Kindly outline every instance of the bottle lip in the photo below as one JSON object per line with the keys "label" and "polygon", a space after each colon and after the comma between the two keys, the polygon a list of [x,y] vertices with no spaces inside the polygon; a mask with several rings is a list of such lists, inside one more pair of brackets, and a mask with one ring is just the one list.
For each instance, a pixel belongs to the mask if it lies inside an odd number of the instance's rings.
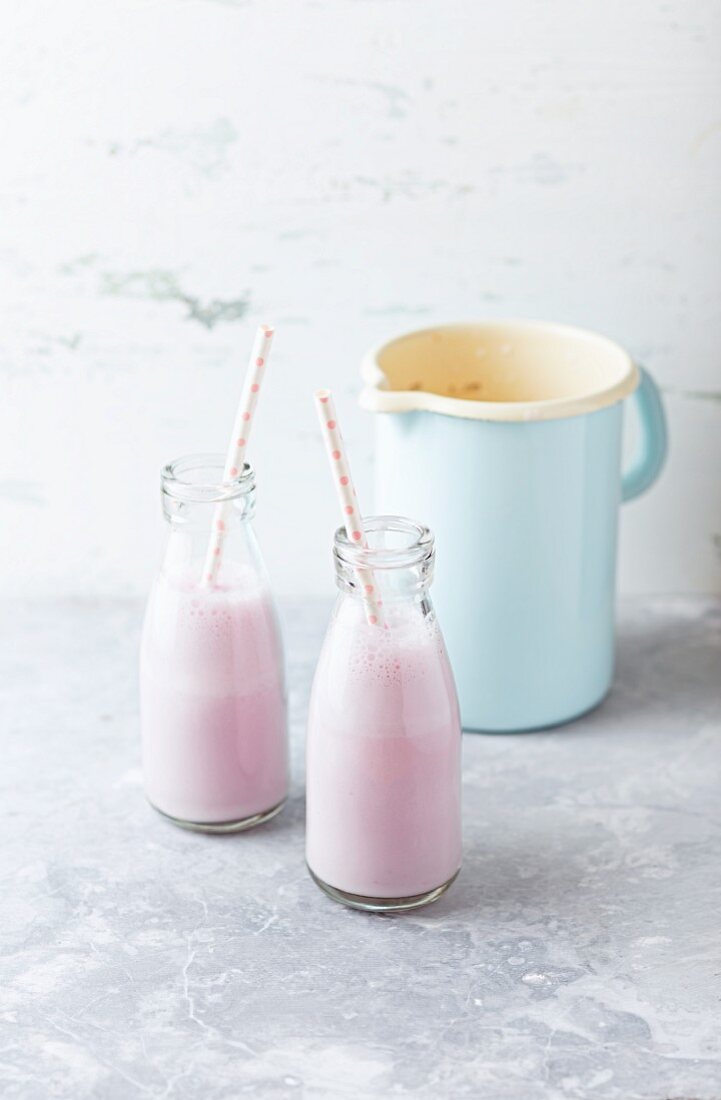
{"label": "bottle lip", "polygon": [[249,495],[255,488],[255,473],[251,465],[246,462],[237,476],[224,479],[225,458],[218,453],[199,453],[179,457],[161,468],[161,487],[163,494],[182,501],[196,503],[211,503],[222,502]]}
{"label": "bottle lip", "polygon": [[334,538],[334,558],[339,565],[376,570],[384,570],[408,567],[431,561],[434,555],[434,536],[428,527],[405,517],[393,515],[364,516],[362,527],[368,545],[364,547],[351,540],[344,527],[337,528]]}

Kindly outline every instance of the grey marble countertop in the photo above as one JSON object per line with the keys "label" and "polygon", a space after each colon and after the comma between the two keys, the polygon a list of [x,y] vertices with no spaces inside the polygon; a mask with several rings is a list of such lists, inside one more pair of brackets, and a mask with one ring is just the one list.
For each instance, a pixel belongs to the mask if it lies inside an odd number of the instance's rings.
{"label": "grey marble countertop", "polygon": [[0,1096],[22,1098],[278,1098],[480,1097],[489,1100],[584,1098],[635,1100],[719,1100],[721,1096],[721,605],[711,601],[658,598],[621,607],[618,671],[614,692],[600,709],[562,730],[517,736],[466,736],[464,746],[465,865],[455,887],[433,907],[404,916],[378,917],[340,908],[317,890],[303,868],[302,747],[308,688],[327,609],[313,604],[286,607],[294,770],[293,798],[279,819],[252,833],[216,838],[184,832],[158,818],[143,801],[139,760],[135,660],[141,610],[135,603],[30,605],[6,604],[2,618],[2,790],[0,1018]]}

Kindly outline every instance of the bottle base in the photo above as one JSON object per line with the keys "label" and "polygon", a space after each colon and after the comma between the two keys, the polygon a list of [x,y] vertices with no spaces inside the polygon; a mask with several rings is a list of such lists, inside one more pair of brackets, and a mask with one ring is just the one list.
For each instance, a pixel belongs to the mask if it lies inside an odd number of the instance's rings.
{"label": "bottle base", "polygon": [[396,898],[373,897],[355,894],[335,888],[324,881],[307,865],[310,876],[319,888],[331,899],[354,909],[376,913],[398,913],[415,909],[430,904],[442,896],[449,888],[458,876],[460,868],[443,884],[427,892],[412,896]]}
{"label": "bottle base", "polygon": [[284,807],[286,798],[268,810],[240,819],[230,821],[210,823],[194,822],[176,817],[160,809],[148,799],[150,805],[158,814],[178,827],[192,831],[211,834],[227,834],[249,830],[270,820],[278,814]]}

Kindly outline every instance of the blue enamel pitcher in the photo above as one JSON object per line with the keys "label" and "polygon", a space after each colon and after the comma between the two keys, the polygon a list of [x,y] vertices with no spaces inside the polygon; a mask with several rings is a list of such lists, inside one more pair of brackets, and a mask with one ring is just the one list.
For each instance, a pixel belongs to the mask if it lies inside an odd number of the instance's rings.
{"label": "blue enamel pitcher", "polygon": [[[377,415],[375,513],[414,515],[436,534],[437,558],[434,598],[456,678],[465,728],[503,733],[544,727],[567,721],[597,705],[610,689],[613,673],[618,506],[650,488],[662,468],[667,448],[665,419],[658,389],[651,378],[621,347],[594,333],[556,324],[515,321],[441,326],[404,335],[369,353],[363,363],[361,405]],[[621,473],[623,399],[633,397],[640,419],[640,448],[629,469]]]}

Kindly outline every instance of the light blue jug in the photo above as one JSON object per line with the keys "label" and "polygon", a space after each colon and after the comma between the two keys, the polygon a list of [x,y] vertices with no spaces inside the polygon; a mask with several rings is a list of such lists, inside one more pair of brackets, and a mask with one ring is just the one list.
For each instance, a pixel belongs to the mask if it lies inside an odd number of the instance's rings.
{"label": "light blue jug", "polygon": [[[598,704],[608,692],[613,675],[615,582],[618,506],[648,489],[661,471],[667,448],[665,420],[659,392],[651,377],[618,346],[597,334],[564,326],[530,321],[442,326],[404,335],[373,351],[363,360],[361,405],[377,413],[375,513],[413,515],[435,531],[437,549],[435,597],[457,683],[464,727],[476,730],[506,732],[544,727],[567,721]],[[622,401],[633,394],[640,421],[641,448],[629,470],[621,474]]]}

